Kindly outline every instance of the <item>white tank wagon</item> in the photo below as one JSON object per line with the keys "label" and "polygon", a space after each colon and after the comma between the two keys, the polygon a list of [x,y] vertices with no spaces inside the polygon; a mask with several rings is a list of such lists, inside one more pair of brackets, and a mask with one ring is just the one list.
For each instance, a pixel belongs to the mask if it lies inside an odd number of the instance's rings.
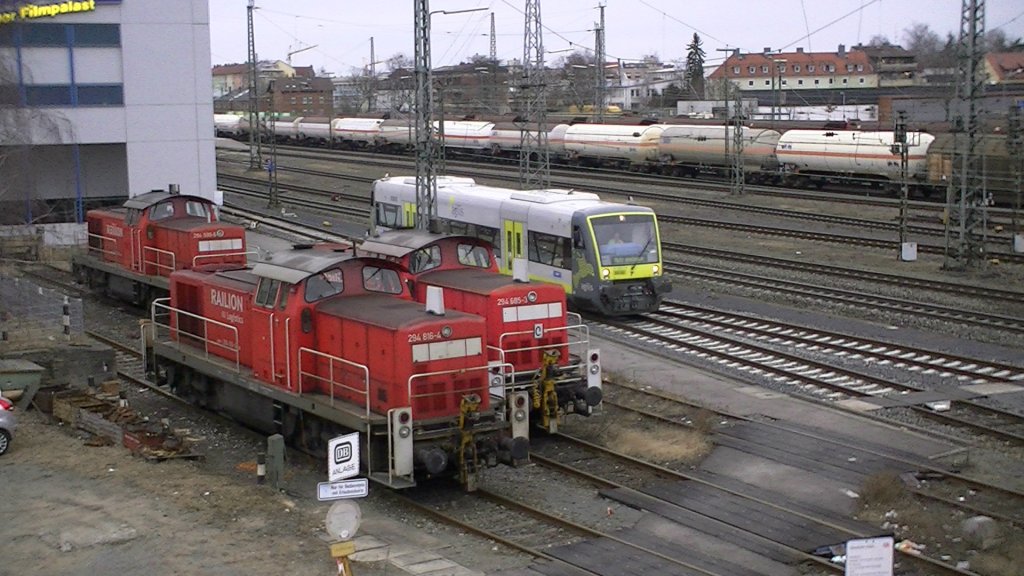
{"label": "white tank wagon", "polygon": [[[887,184],[898,184],[900,179],[900,155],[893,152],[894,136],[892,131],[867,132],[863,131],[790,130],[782,134],[776,147],[776,155],[789,183],[798,186],[810,184],[820,187],[830,181],[865,184],[880,186]],[[927,152],[934,139],[933,135],[922,132],[907,132],[907,141],[909,146],[908,163],[908,179],[915,182],[925,182],[928,174]]]}
{"label": "white tank wagon", "polygon": [[585,164],[617,165],[629,167],[634,167],[654,164],[658,161],[660,140],[665,125],[655,124],[643,126],[629,125],[576,124],[565,128],[564,141],[565,154],[569,160],[577,160]]}
{"label": "white tank wagon", "polygon": [[[734,127],[710,125],[666,125],[661,135],[659,153],[663,171],[682,176],[695,176],[702,173],[726,173],[732,168],[732,158]],[[782,134],[775,130],[740,127],[743,143],[742,156],[745,171],[751,181],[766,180],[772,177],[777,168],[775,149]]]}

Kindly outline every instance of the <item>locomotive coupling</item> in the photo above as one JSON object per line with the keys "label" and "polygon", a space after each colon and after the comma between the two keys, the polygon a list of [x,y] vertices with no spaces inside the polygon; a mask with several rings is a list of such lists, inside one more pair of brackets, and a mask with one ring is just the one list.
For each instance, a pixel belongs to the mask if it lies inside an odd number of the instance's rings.
{"label": "locomotive coupling", "polygon": [[444,472],[448,466],[448,454],[441,448],[435,446],[433,447],[422,447],[416,450],[415,455],[416,463],[431,475],[438,475]]}

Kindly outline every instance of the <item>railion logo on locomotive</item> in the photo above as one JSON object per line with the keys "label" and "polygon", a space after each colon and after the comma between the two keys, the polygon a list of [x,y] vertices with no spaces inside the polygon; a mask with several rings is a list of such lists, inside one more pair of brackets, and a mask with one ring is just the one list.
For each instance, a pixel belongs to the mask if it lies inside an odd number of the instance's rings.
{"label": "railion logo on locomotive", "polygon": [[214,231],[193,232],[193,239],[201,239],[222,238],[225,234],[224,229],[218,229]]}
{"label": "railion logo on locomotive", "polygon": [[210,288],[210,298],[213,305],[237,312],[243,311],[244,307],[244,301],[240,295],[231,293],[215,288]]}

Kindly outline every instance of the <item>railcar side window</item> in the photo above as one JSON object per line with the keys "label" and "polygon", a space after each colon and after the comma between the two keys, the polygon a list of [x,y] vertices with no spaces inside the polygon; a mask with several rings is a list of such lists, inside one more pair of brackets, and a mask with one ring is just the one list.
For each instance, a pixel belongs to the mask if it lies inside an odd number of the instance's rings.
{"label": "railcar side window", "polygon": [[402,285],[398,274],[394,269],[381,268],[373,266],[364,266],[362,272],[364,289],[371,292],[377,292],[391,294],[402,294]]}
{"label": "railcar side window", "polygon": [[342,292],[344,288],[343,277],[341,270],[334,269],[322,272],[306,280],[305,295],[305,302],[311,303]]}
{"label": "railcar side window", "polygon": [[152,221],[158,221],[174,216],[174,208],[172,202],[167,201],[156,204],[149,209],[149,219]]}
{"label": "railcar side window", "polygon": [[458,258],[461,265],[483,268],[489,268],[491,265],[489,251],[485,246],[460,243],[457,248]]}
{"label": "railcar side window", "polygon": [[528,236],[529,252],[528,257],[530,261],[560,268],[567,268],[570,261],[571,248],[570,239],[531,231]]}
{"label": "railcar side window", "polygon": [[398,205],[383,203],[377,203],[377,223],[382,226],[390,228],[398,228],[402,227],[401,215],[401,211]]}
{"label": "railcar side window", "polygon": [[420,273],[440,266],[441,262],[441,252],[439,246],[433,245],[418,250],[413,253],[410,259],[410,271],[414,273]]}

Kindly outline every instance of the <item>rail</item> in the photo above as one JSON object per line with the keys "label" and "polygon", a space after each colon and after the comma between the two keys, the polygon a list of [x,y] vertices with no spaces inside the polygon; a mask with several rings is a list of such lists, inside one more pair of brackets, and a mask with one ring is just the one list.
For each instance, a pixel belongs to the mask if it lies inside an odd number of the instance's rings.
{"label": "rail", "polygon": [[[303,386],[307,376],[310,380],[327,384],[331,405],[335,404],[335,387],[340,387],[364,398],[365,418],[368,423],[371,415],[370,405],[369,384],[369,368],[361,364],[305,347],[301,347],[298,352],[298,394],[303,394]],[[335,363],[362,371],[363,375],[363,386],[362,390],[335,380]],[[304,368],[304,354],[312,357],[314,366],[318,360],[323,359],[328,361],[329,372],[326,378],[317,372],[307,372]]]}
{"label": "rail", "polygon": [[[158,329],[166,327],[169,339],[176,340],[180,346],[197,347],[182,343],[181,334],[203,343],[204,358],[210,360],[211,348],[223,350],[234,355],[235,371],[240,373],[240,347],[237,327],[170,306],[164,303],[169,302],[171,298],[161,298],[153,301],[150,320],[152,328],[152,337],[154,342],[159,338]],[[207,337],[211,324],[227,331],[231,336],[227,344]],[[182,317],[201,321],[202,334],[197,334],[180,327]],[[159,321],[166,319],[167,323]],[[164,313],[160,314],[161,309]]]}

